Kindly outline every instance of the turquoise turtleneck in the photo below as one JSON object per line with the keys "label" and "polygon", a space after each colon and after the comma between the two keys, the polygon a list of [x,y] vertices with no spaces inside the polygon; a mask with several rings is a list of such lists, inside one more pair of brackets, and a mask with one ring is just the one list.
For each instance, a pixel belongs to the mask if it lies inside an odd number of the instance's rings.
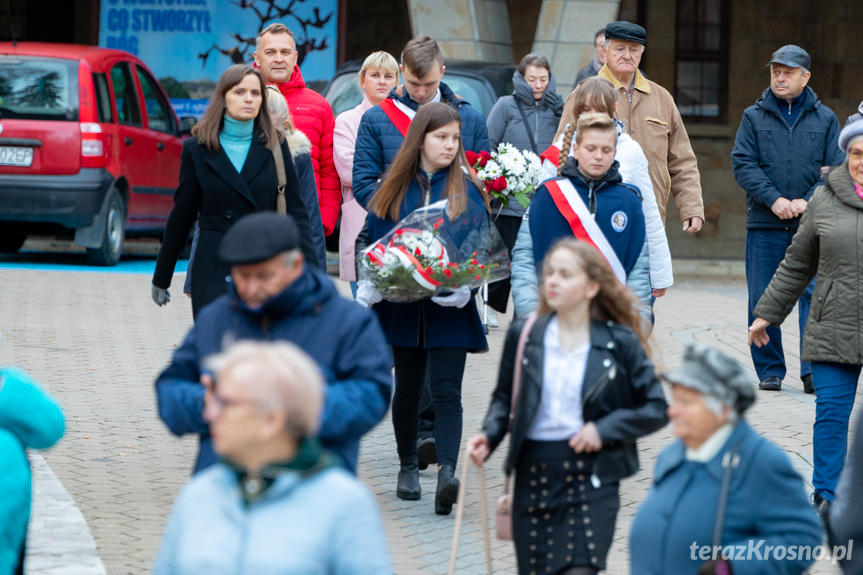
{"label": "turquoise turtleneck", "polygon": [[252,141],[254,126],[254,119],[243,121],[235,120],[225,115],[223,127],[219,135],[219,142],[234,167],[238,173],[241,171],[249,151]]}

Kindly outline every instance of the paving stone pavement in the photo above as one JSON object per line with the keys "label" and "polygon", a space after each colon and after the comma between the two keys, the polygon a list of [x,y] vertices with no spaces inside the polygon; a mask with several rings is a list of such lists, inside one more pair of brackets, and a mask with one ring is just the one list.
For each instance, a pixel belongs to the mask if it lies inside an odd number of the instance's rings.
{"label": "paving stone pavement", "polygon": [[[148,573],[172,500],[189,475],[195,451],[194,438],[174,439],[157,418],[152,382],[192,323],[189,302],[178,293],[167,307],[155,308],[149,297],[149,275],[0,270],[0,333],[3,337],[0,364],[16,364],[27,370],[59,399],[67,415],[67,436],[44,457],[85,516],[108,574]],[[453,519],[433,514],[434,471],[421,472],[424,499],[416,503],[395,499],[394,488],[397,460],[389,416],[362,441],[360,476],[376,495],[382,509],[396,574],[446,574]],[[657,324],[651,341],[653,358],[661,370],[679,362],[685,343],[696,340],[716,345],[751,366],[745,340],[746,311],[745,284],[738,278],[682,278],[656,306]],[[790,371],[781,393],[762,392],[747,417],[757,430],[785,448],[808,483],[811,475],[813,398],[802,393],[796,357],[796,319],[783,330]],[[633,515],[649,487],[654,458],[672,439],[668,427],[639,442],[642,472],[622,483],[621,506],[607,572],[628,573],[627,534]],[[464,441],[479,429],[494,383],[505,328],[491,329],[489,353],[470,355],[463,387]],[[457,573],[485,573],[476,482],[471,474]],[[489,509],[504,486],[501,469],[504,444],[485,467]],[[512,545],[492,539],[495,573],[516,573]],[[809,572],[834,575],[840,571],[823,559]],[[500,316],[501,326],[507,326],[510,318]]]}

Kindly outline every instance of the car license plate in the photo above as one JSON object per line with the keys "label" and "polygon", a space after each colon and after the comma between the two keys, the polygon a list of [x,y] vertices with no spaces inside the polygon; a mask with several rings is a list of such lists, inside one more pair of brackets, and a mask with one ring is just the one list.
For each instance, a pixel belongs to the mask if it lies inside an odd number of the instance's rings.
{"label": "car license plate", "polygon": [[27,147],[12,147],[0,146],[0,165],[28,167],[32,165],[33,159],[33,148]]}

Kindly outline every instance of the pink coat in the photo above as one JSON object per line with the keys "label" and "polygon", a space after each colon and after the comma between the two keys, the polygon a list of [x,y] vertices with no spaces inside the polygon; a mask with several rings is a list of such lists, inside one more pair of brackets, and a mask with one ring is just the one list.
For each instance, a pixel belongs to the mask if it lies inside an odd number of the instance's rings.
{"label": "pink coat", "polygon": [[366,217],[366,212],[354,198],[352,191],[352,174],[355,143],[360,122],[365,111],[372,107],[371,102],[364,96],[362,103],[357,106],[338,115],[335,121],[333,137],[333,155],[335,166],[341,181],[342,200],[339,244],[340,278],[347,281],[356,281],[354,243],[364,224]]}

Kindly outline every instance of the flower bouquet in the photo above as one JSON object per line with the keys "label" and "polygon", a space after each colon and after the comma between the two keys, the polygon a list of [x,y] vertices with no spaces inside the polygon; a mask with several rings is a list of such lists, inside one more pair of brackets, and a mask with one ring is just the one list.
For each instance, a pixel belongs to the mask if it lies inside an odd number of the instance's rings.
{"label": "flower bouquet", "polygon": [[525,209],[529,204],[533,193],[541,181],[541,161],[537,155],[529,151],[520,151],[514,146],[508,143],[500,143],[496,152],[490,153],[484,151],[477,153],[470,151],[466,152],[467,160],[476,172],[478,177],[484,184],[488,193],[504,207],[508,206],[512,197]]}
{"label": "flower bouquet", "polygon": [[461,287],[477,288],[484,283],[497,281],[508,277],[510,264],[507,250],[500,235],[485,213],[478,217],[467,211],[451,221],[446,213],[447,201],[443,200],[415,210],[397,224],[394,229],[364,250],[359,257],[359,279],[369,281],[385,300],[395,302],[411,302],[447,293]]}

